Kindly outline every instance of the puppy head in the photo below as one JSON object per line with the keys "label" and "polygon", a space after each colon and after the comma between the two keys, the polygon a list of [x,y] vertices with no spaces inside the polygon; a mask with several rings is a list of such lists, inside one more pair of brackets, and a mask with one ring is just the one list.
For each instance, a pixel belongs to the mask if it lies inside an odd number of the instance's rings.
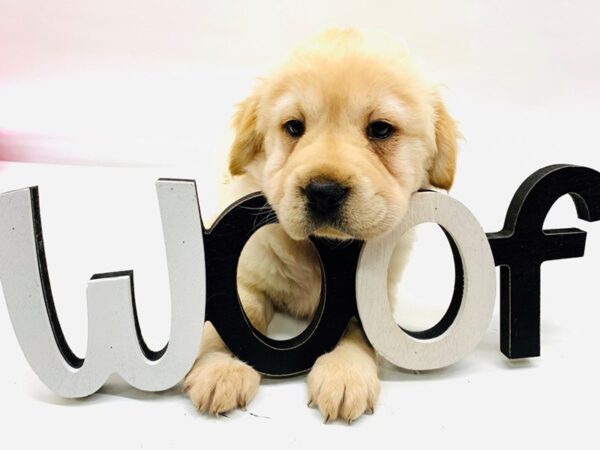
{"label": "puppy head", "polygon": [[242,177],[250,166],[259,171],[259,186],[276,212],[283,227],[292,238],[303,239],[311,234],[340,239],[354,238],[368,239],[386,232],[398,223],[406,211],[411,195],[420,188],[433,186],[447,190],[451,187],[455,173],[457,129],[436,90],[417,75],[403,48],[378,35],[366,36],[354,30],[331,30],[297,50],[287,62],[271,76],[262,80],[255,90],[240,106],[234,118],[236,137],[231,150],[229,167],[232,175]]}

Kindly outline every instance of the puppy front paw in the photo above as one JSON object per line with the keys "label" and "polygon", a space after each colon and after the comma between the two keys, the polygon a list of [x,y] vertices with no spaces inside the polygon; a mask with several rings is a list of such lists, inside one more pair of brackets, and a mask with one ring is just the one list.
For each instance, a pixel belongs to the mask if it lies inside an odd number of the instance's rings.
{"label": "puppy front paw", "polygon": [[327,423],[338,418],[344,420],[350,424],[364,413],[372,413],[380,391],[380,384],[377,374],[377,367],[375,361],[370,357],[364,354],[346,353],[337,349],[318,358],[308,376],[309,407],[316,404]]}
{"label": "puppy front paw", "polygon": [[217,415],[238,407],[245,408],[255,395],[260,384],[260,376],[257,371],[247,364],[226,353],[215,352],[203,355],[197,360],[194,366],[185,378],[183,387],[198,410],[202,412]]}

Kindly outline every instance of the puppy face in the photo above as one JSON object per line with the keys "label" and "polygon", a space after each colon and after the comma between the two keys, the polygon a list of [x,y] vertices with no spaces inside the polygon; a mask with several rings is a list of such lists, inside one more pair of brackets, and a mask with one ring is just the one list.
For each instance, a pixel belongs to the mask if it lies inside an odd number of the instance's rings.
{"label": "puppy face", "polygon": [[283,227],[292,238],[303,239],[311,234],[340,239],[354,238],[368,239],[386,232],[396,225],[404,215],[411,195],[420,188],[434,186],[449,190],[453,180],[456,161],[456,128],[435,90],[417,75],[403,49],[378,36],[369,37],[352,30],[342,31],[332,30],[296,51],[288,62],[270,77],[264,79],[251,96],[242,103],[234,120],[236,135],[230,158],[230,170],[233,175],[243,175],[250,165],[260,172],[260,187],[275,210]]}

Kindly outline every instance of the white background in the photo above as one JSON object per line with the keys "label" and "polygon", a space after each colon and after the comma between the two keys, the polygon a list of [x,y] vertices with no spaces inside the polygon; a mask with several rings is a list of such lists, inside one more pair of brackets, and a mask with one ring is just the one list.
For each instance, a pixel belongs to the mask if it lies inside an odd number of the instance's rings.
{"label": "white background", "polygon": [[[600,169],[597,122],[600,113],[600,8],[594,1],[331,1],[275,2],[141,1],[46,1],[0,0],[0,156],[15,162],[3,165],[0,175],[0,192],[39,184],[46,246],[55,299],[65,332],[77,354],[85,354],[86,323],[85,284],[93,273],[133,268],[143,332],[154,349],[165,343],[169,332],[169,298],[161,230],[153,183],[159,176],[196,178],[204,217],[210,217],[218,210],[217,187],[229,136],[228,123],[235,103],[248,93],[254,79],[297,42],[331,25],[380,28],[405,41],[433,79],[446,85],[445,98],[464,135],[454,196],[468,206],[488,232],[500,229],[509,201],[520,182],[537,168],[564,161]],[[376,412],[352,424],[323,425],[317,411],[306,408],[304,377],[281,381],[266,380],[247,412],[234,412],[218,419],[199,416],[187,399],[176,390],[156,395],[137,392],[114,380],[98,394],[86,400],[68,401],[56,397],[37,380],[19,350],[5,308],[0,307],[0,346],[4,360],[0,374],[0,445],[4,448],[43,446],[53,448],[103,448],[110,444],[128,448],[203,447],[230,445],[277,448],[459,445],[467,447],[572,446],[576,448],[598,448],[597,407],[599,401],[597,345],[597,271],[600,266],[600,225],[578,222],[571,201],[562,198],[550,213],[547,227],[580,227],[589,231],[586,258],[544,264],[542,288],[542,358],[509,363],[499,351],[497,313],[485,338],[472,354],[448,369],[418,375],[382,365],[383,390]],[[407,284],[424,303],[404,304],[402,321],[418,320],[439,312],[450,296],[447,249],[439,246],[439,233],[425,233],[409,269]]]}

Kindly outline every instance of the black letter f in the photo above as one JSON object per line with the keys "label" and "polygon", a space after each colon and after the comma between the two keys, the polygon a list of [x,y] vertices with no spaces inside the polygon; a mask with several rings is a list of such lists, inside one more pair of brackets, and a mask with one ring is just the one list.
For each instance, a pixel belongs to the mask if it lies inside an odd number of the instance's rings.
{"label": "black letter f", "polygon": [[600,219],[600,173],[589,168],[565,165],[553,165],[539,170],[527,178],[515,193],[508,210],[503,229],[495,233],[487,233],[497,266],[501,266],[500,273],[500,346],[503,353],[510,359],[539,356],[540,352],[540,284],[541,264],[545,261],[584,256],[586,232],[576,228],[543,230],[543,224],[547,214],[556,200],[567,193],[571,196],[576,206],[578,218],[592,222]]}

